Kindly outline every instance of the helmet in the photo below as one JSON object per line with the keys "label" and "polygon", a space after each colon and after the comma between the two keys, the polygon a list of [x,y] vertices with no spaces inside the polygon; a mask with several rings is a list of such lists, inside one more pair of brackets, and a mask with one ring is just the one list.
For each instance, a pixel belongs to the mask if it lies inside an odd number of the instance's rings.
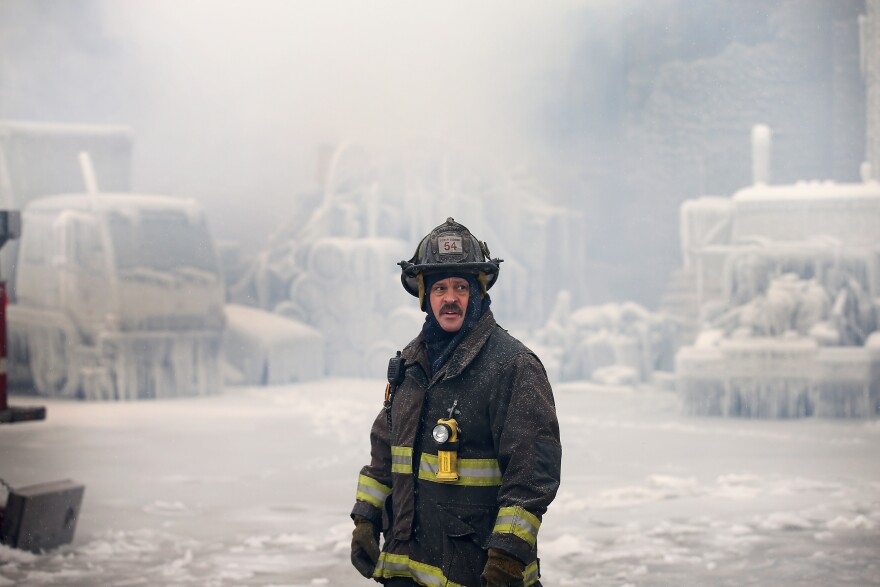
{"label": "helmet", "polygon": [[439,225],[420,241],[413,257],[408,261],[398,262],[402,269],[401,280],[404,288],[412,295],[419,298],[422,310],[426,307],[424,276],[437,273],[473,273],[482,287],[483,296],[490,289],[497,279],[502,259],[490,259],[490,253],[486,243],[475,238],[466,227],[456,222],[450,216],[444,224]]}

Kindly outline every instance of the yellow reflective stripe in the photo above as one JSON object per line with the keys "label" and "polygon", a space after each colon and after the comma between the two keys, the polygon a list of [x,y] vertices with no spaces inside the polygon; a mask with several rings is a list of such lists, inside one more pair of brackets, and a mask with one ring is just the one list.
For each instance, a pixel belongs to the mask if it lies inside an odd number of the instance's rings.
{"label": "yellow reflective stripe", "polygon": [[373,578],[383,578],[388,579],[396,577],[404,577],[417,580],[420,584],[430,587],[465,587],[449,580],[445,577],[440,568],[411,559],[407,556],[382,552],[373,574]]}
{"label": "yellow reflective stripe", "polygon": [[[447,579],[440,568],[424,563],[410,559],[407,555],[394,554],[382,552],[373,574],[373,578],[389,579],[399,577],[415,579],[422,585],[430,587],[465,587]],[[524,587],[528,587],[535,584],[540,578],[537,560],[526,566],[523,572]]]}
{"label": "yellow reflective stripe", "polygon": [[386,552],[382,552],[373,573],[373,576],[379,578],[410,577],[409,564],[409,557],[404,555],[398,555],[390,554]]}
{"label": "yellow reflective stripe", "polygon": [[[497,459],[458,459],[458,465],[459,481],[446,483],[452,485],[475,486],[500,486],[502,482],[502,476]],[[436,477],[439,465],[439,457],[433,454],[422,453],[419,466],[419,479],[436,482]]]}
{"label": "yellow reflective stripe", "polygon": [[360,474],[358,480],[358,484],[356,498],[357,500],[364,501],[380,508],[382,507],[386,498],[391,492],[391,488],[366,475]]}
{"label": "yellow reflective stripe", "polygon": [[528,543],[533,546],[537,543],[537,536],[541,523],[538,518],[520,506],[500,508],[492,533],[505,534],[514,534]]}
{"label": "yellow reflective stripe", "polygon": [[538,561],[535,560],[526,567],[523,572],[523,577],[524,587],[528,587],[536,583],[540,578]]}
{"label": "yellow reflective stripe", "polygon": [[391,472],[393,473],[412,474],[412,447],[400,446],[391,446],[391,461],[392,465]]}

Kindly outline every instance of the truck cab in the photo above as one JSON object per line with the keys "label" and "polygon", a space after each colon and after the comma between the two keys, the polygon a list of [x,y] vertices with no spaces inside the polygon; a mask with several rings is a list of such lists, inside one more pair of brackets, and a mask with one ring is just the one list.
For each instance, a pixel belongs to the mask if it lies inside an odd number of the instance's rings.
{"label": "truck cab", "polygon": [[129,193],[52,195],[32,201],[22,212],[23,232],[16,264],[16,304],[9,306],[10,383],[17,388],[31,385],[41,395],[97,399],[131,399],[216,393],[221,389],[220,349],[224,323],[224,288],[217,255],[202,209],[194,200]]}

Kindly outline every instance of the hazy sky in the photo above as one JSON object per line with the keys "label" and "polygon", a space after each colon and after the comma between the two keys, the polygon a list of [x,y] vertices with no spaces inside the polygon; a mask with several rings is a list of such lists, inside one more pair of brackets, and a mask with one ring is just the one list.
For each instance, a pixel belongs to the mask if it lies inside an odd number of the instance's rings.
{"label": "hazy sky", "polygon": [[[465,148],[516,163],[528,159],[536,148],[527,132],[543,95],[541,80],[568,67],[577,30],[565,21],[574,9],[596,2],[565,0],[551,4],[532,2],[343,2],[338,0],[315,2],[216,0],[104,2],[106,33],[122,40],[128,91],[124,110],[130,113],[137,135],[134,170],[136,190],[193,194],[213,207],[219,233],[230,233],[225,224],[233,217],[255,231],[274,215],[284,214],[284,199],[315,179],[318,147],[353,137],[375,147],[395,146],[414,138],[444,139]],[[224,201],[224,213],[216,211],[218,200]],[[254,205],[269,216],[255,215]]]}
{"label": "hazy sky", "polygon": [[785,181],[833,175],[827,155],[833,151],[851,177],[861,160],[860,78],[857,68],[857,0],[831,4],[823,0],[592,0],[440,2],[329,0],[0,0],[0,117],[53,121],[125,124],[134,128],[133,186],[136,191],[194,197],[205,205],[216,236],[240,241],[250,250],[264,248],[267,234],[299,212],[295,199],[319,180],[320,161],[333,146],[354,138],[374,157],[387,148],[410,148],[413,139],[441,141],[509,172],[529,168],[540,197],[584,213],[583,232],[592,239],[582,248],[611,274],[609,290],[648,301],[679,261],[676,209],[682,200],[705,193],[729,194],[748,183],[748,138],[751,126],[762,121],[774,129],[773,167]]}

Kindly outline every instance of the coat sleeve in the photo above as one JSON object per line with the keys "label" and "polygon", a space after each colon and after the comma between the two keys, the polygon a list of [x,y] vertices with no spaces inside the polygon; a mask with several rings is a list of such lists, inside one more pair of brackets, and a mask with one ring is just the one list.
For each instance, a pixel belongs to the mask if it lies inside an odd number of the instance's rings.
{"label": "coat sleeve", "polygon": [[523,561],[533,560],[537,546],[537,537],[543,515],[554,498],[560,483],[562,453],[558,422],[552,390],[544,368],[536,356],[530,353],[523,353],[516,356],[504,372],[491,421],[502,477],[502,483],[498,498],[498,514],[488,546],[505,550]]}
{"label": "coat sleeve", "polygon": [[359,474],[355,504],[350,516],[360,515],[372,521],[377,527],[381,528],[383,519],[382,515],[386,501],[391,492],[391,455],[389,439],[389,433],[385,410],[381,409],[373,424],[370,435],[371,449],[371,463],[362,468]]}

